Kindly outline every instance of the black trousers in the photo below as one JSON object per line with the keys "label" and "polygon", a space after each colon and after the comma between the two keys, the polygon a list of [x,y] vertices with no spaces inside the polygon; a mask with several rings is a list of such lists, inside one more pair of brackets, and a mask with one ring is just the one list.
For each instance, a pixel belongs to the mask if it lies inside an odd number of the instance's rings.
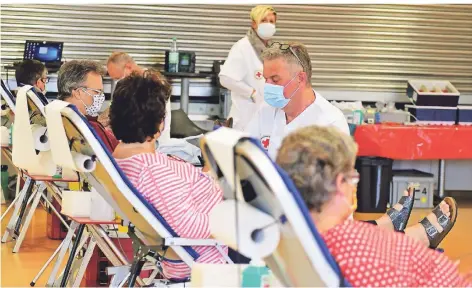
{"label": "black trousers", "polygon": [[[378,225],[376,221],[374,220],[366,220],[368,221],[363,221],[371,224],[378,226],[376,225]],[[400,233],[406,233],[403,231],[396,231]]]}

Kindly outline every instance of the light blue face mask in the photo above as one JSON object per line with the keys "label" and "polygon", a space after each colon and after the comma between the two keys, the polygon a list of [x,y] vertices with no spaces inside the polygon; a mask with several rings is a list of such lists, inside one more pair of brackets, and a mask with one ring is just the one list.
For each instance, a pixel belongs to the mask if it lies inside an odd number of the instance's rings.
{"label": "light blue face mask", "polygon": [[299,90],[300,86],[298,86],[296,90],[287,98],[285,98],[284,93],[284,91],[285,87],[289,85],[298,75],[298,72],[285,86],[271,84],[269,83],[265,83],[264,90],[264,99],[266,103],[273,107],[282,109],[283,108],[287,105],[295,93]]}

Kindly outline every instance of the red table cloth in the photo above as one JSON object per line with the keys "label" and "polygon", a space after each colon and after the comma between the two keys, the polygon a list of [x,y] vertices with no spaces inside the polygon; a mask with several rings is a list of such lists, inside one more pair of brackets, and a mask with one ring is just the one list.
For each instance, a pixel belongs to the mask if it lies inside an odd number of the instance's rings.
{"label": "red table cloth", "polygon": [[357,126],[354,136],[359,147],[358,156],[371,156],[382,157],[399,160],[423,160],[446,159],[472,159],[472,126],[464,126],[460,125],[446,126],[437,125],[433,126],[413,126],[397,124],[377,124],[373,125],[363,125]]}

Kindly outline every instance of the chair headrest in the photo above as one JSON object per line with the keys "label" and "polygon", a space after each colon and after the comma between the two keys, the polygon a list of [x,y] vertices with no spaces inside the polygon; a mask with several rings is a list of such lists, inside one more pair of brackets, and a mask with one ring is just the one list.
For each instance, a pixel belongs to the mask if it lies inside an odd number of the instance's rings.
{"label": "chair headrest", "polygon": [[10,90],[6,85],[3,80],[2,78],[1,81],[1,93],[2,97],[11,109],[14,110],[16,102],[16,98]]}
{"label": "chair headrest", "polygon": [[171,110],[171,138],[184,138],[192,136],[196,136],[209,132],[197,126],[194,122],[190,120],[187,114],[183,110],[180,109],[176,110]]}

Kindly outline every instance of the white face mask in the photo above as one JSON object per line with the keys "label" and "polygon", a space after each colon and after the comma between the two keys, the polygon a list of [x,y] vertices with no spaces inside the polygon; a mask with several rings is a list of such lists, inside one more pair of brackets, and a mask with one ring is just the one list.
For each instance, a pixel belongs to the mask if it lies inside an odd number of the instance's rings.
{"label": "white face mask", "polygon": [[[80,100],[83,104],[86,110],[86,114],[92,117],[97,117],[105,100],[105,96],[103,92],[99,94],[93,95],[87,92],[85,87],[81,90],[83,91],[90,96],[93,97],[93,102],[91,106],[87,106],[80,98]],[[93,91],[97,91],[99,90],[95,90]]]}
{"label": "white face mask", "polygon": [[274,24],[270,23],[260,23],[258,26],[257,31],[257,35],[258,33],[259,37],[265,40],[272,38],[276,31],[276,27]]}

